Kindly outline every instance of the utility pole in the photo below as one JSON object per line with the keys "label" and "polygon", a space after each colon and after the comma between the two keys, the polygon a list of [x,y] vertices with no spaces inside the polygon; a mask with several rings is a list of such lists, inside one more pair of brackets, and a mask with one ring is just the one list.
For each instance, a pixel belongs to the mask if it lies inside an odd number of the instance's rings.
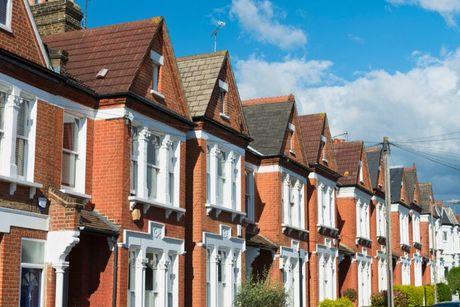
{"label": "utility pole", "polygon": [[394,307],[393,290],[393,281],[392,260],[391,237],[391,192],[389,160],[390,150],[390,145],[388,137],[383,137],[383,156],[385,187],[385,194],[386,216],[386,249],[387,271],[387,295],[388,307]]}
{"label": "utility pole", "polygon": [[434,212],[434,202],[431,198],[430,203],[430,226],[432,230],[431,232],[432,248],[432,268],[433,272],[434,288],[434,304],[438,303],[437,302],[437,258],[436,237],[435,233]]}

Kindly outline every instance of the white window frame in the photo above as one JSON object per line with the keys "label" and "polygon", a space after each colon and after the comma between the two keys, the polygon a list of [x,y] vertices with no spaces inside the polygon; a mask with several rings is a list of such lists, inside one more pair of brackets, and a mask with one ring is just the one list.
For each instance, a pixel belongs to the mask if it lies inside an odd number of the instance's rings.
{"label": "white window frame", "polygon": [[[161,255],[158,265],[158,293],[157,298],[158,306],[168,306],[169,282],[168,278],[170,273],[171,265],[169,258],[172,254],[175,258],[172,268],[172,272],[175,275],[172,294],[174,294],[172,307],[179,307],[179,298],[178,294],[179,290],[178,280],[179,272],[179,256],[185,254],[185,249],[184,240],[165,236],[165,225],[157,222],[149,221],[148,229],[147,233],[143,232],[124,230],[123,241],[123,247],[128,249],[130,254],[130,264],[128,268],[130,277],[134,276],[134,288],[130,286],[127,290],[128,302],[128,306],[132,307],[145,305],[145,274],[147,262],[147,253],[152,252],[156,252]],[[134,302],[134,306],[132,306],[131,302]]]}
{"label": "white window frame", "polygon": [[[77,151],[69,151],[63,148],[62,149],[62,155],[64,155],[64,152],[76,155],[75,176],[75,186],[73,187],[62,184],[62,177],[61,180],[61,190],[66,193],[73,194],[87,198],[90,198],[90,196],[85,194],[86,190],[86,158],[87,136],[87,117],[81,114],[71,111],[65,110],[63,117],[64,121],[63,124],[64,126],[65,120],[76,119],[78,120],[78,127],[76,138],[77,136]],[[62,170],[61,168],[61,178],[62,176]]]}
{"label": "white window frame", "polygon": [[[10,190],[10,194],[14,194],[16,190],[16,184],[23,184],[34,189],[39,186],[34,183],[35,149],[37,106],[37,101],[36,97],[26,92],[15,86],[4,83],[0,81],[0,92],[4,93],[5,99],[3,118],[3,136],[0,140],[0,176],[8,181],[12,183]],[[19,109],[22,104],[28,102],[28,109],[26,112],[26,117],[27,135],[23,137],[27,140],[27,145],[24,154],[25,158],[24,165],[24,175],[20,177],[16,163],[16,143],[18,138],[17,129]],[[36,192],[31,192],[31,196]]]}
{"label": "white window frame", "polygon": [[401,283],[403,285],[410,285],[411,281],[410,280],[411,275],[410,268],[411,260],[407,256],[403,256],[402,258],[401,256],[401,276],[402,274]]}
{"label": "white window frame", "polygon": [[154,94],[162,98],[164,98],[164,96],[161,92],[159,88],[160,75],[162,67],[164,64],[164,57],[160,54],[152,50],[151,51],[151,58],[153,67],[152,76],[152,85],[151,94]]}
{"label": "white window frame", "polygon": [[[242,162],[242,157],[236,152],[220,144],[207,141],[207,144],[210,151],[206,156],[207,174],[207,189],[211,190],[207,192],[207,202],[208,214],[212,208],[237,213],[242,215],[241,200],[241,184]],[[219,179],[218,174],[219,163],[221,158],[224,158],[223,164],[225,172],[223,188],[223,195],[219,195],[218,182]],[[220,197],[222,201],[218,201]]]}
{"label": "white window frame", "polygon": [[[137,157],[132,157],[131,160],[137,160],[137,191],[131,191],[132,196],[129,197],[132,209],[138,202],[146,205],[145,210],[150,206],[154,206],[166,209],[166,215],[169,216],[173,211],[177,213],[178,218],[182,216],[185,211],[180,206],[181,154],[181,147],[183,144],[183,139],[175,135],[169,133],[151,129],[150,127],[144,126],[137,123],[133,123],[138,132],[137,137],[137,142],[138,148],[137,153]],[[157,169],[156,191],[156,197],[149,197],[147,182],[147,175],[149,168],[153,168]],[[158,165],[149,164],[147,158],[148,147],[153,145],[148,143],[154,138],[158,139]],[[174,193],[171,198],[170,192]],[[171,191],[171,184],[173,187],[173,191]]]}
{"label": "white window frame", "polygon": [[[293,240],[291,242],[291,247],[281,246],[279,254],[279,265],[283,278],[283,282],[285,290],[289,295],[286,307],[300,307],[300,297],[302,297],[302,307],[307,305],[306,298],[306,284],[305,280],[306,272],[306,266],[308,261],[307,252],[303,249],[301,249],[299,241]],[[299,275],[302,275],[302,290],[300,290],[300,284]]]}
{"label": "white window frame", "polygon": [[305,203],[304,192],[305,184],[304,180],[300,177],[298,177],[291,173],[283,173],[282,176],[283,179],[282,184],[282,191],[283,213],[283,227],[287,227],[301,230],[305,230]]}
{"label": "white window frame", "polygon": [[9,32],[12,32],[12,4],[13,0],[7,0],[5,21],[7,21],[3,24],[4,23],[0,23],[0,28],[1,28]]}
{"label": "white window frame", "polygon": [[420,238],[420,217],[419,213],[414,211],[412,216],[412,220],[413,242],[416,243],[421,243]]}
{"label": "white window frame", "polygon": [[387,289],[387,264],[386,253],[382,252],[383,251],[378,251],[377,257],[378,261],[378,290],[379,292],[383,291]]}
{"label": "white window frame", "polygon": [[364,184],[363,166],[363,163],[361,159],[359,162],[359,182],[362,184]]}
{"label": "white window frame", "polygon": [[288,126],[289,135],[288,139],[289,143],[289,151],[290,153],[295,155],[294,142],[295,129],[295,125],[291,123],[289,123]]}
{"label": "white window frame", "polygon": [[21,260],[19,276],[20,276],[19,287],[19,304],[20,302],[22,283],[22,270],[23,268],[28,269],[40,269],[42,272],[41,271],[40,289],[40,303],[39,307],[45,306],[44,302],[45,294],[44,295],[45,288],[45,284],[44,286],[45,280],[45,259],[43,259],[43,263],[41,264],[29,263],[23,263],[22,260],[22,251],[23,253],[22,243],[25,241],[39,242],[43,244],[43,248],[45,251],[45,245],[46,241],[44,240],[35,239],[27,238],[22,238],[21,241],[21,249],[20,260]]}
{"label": "white window frame", "polygon": [[220,114],[221,117],[227,120],[230,119],[229,113],[228,102],[227,96],[229,88],[229,87],[228,83],[224,81],[219,79],[218,81],[219,93],[218,101],[222,104],[222,108]]}
{"label": "white window frame", "polygon": [[336,210],[335,205],[336,201],[335,188],[335,183],[324,178],[318,175],[317,178],[317,209],[318,214],[317,221],[317,226],[324,226],[335,229],[335,212]]}
{"label": "white window frame", "polygon": [[[238,237],[232,237],[232,230],[230,226],[220,225],[220,230],[219,234],[203,232],[203,247],[205,248],[207,257],[206,262],[206,275],[207,281],[206,304],[208,306],[232,307],[236,291],[241,286],[242,260],[242,254],[246,249],[246,245],[244,240]],[[225,287],[224,292],[219,291],[218,274],[219,265],[223,265],[225,274]],[[223,252],[226,255],[225,259],[219,259]],[[224,297],[219,297],[220,292]]]}
{"label": "white window frame", "polygon": [[337,299],[337,261],[338,253],[337,249],[326,246],[321,245],[317,245],[316,251],[318,260],[318,301],[319,303],[326,299],[330,299],[334,300]]}
{"label": "white window frame", "polygon": [[366,202],[361,199],[357,199],[356,204],[356,222],[357,238],[363,238],[369,240],[370,240],[370,233],[369,224],[370,216],[369,212],[370,208],[369,202]]}
{"label": "white window frame", "polygon": [[413,258],[414,268],[414,286],[421,286],[422,284],[422,257],[419,255],[421,254],[416,253]]}
{"label": "white window frame", "polygon": [[364,250],[363,253],[358,253],[356,254],[358,282],[358,306],[370,306],[371,288],[372,272],[371,267],[372,259]]}
{"label": "white window frame", "polygon": [[384,201],[378,198],[377,197],[377,201],[376,210],[377,210],[376,215],[377,235],[377,236],[386,238],[386,207]]}

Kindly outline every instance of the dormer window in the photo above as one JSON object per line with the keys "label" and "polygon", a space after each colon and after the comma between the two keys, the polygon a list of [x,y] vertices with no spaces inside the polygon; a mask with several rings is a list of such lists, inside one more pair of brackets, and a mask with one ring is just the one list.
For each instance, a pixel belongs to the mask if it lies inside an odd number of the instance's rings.
{"label": "dormer window", "polygon": [[225,119],[229,119],[228,101],[226,98],[228,91],[228,83],[222,80],[218,80],[219,90],[219,100],[218,102],[221,107],[221,111],[220,116]]}
{"label": "dormer window", "polygon": [[151,53],[151,57],[153,65],[152,78],[152,86],[151,93],[154,94],[163,98],[164,97],[160,92],[159,81],[160,83],[160,77],[161,67],[163,66],[164,62],[164,57],[160,54],[152,50]]}
{"label": "dormer window", "polygon": [[11,30],[11,22],[12,4],[12,0],[0,0],[0,28],[3,28],[9,31]]}
{"label": "dormer window", "polygon": [[295,155],[294,142],[295,125],[294,125],[291,123],[289,123],[288,126],[289,134],[288,138],[289,146],[289,152],[293,155]]}

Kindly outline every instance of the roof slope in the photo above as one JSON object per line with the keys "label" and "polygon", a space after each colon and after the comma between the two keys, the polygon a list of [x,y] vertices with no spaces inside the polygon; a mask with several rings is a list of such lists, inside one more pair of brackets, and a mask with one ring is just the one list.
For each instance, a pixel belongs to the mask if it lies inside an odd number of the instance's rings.
{"label": "roof slope", "polygon": [[227,51],[220,51],[220,52],[177,58],[177,61],[185,93],[189,106],[190,112],[192,117],[204,116],[208,106],[213,91],[218,80],[219,73],[224,63],[225,59],[228,55]]}
{"label": "roof slope", "polygon": [[422,209],[422,214],[427,214],[431,213],[431,208],[434,198],[433,194],[432,183],[428,182],[429,183],[420,183],[418,184],[420,192],[420,202]]}
{"label": "roof slope", "polygon": [[285,102],[269,103],[253,104],[247,105],[244,102],[243,109],[247,121],[250,134],[253,139],[251,146],[252,147],[264,155],[268,156],[281,154],[283,149],[283,143],[291,114],[295,102],[287,101]]}
{"label": "roof slope", "polygon": [[335,154],[338,171],[338,173],[342,175],[338,182],[343,185],[356,184],[359,171],[359,164],[361,159],[363,144],[363,142],[359,141],[346,142],[342,141],[337,141],[339,142],[334,142],[334,154]]}
{"label": "roof slope", "polygon": [[[69,59],[65,67],[66,72],[100,94],[105,94],[129,91],[144,58],[148,54],[154,36],[161,24],[163,19],[158,16],[150,19],[91,29],[67,32],[44,37],[44,42],[50,47],[56,49],[65,49],[69,54]],[[97,73],[104,68],[109,70],[105,78],[97,79]]]}
{"label": "roof slope", "polygon": [[415,193],[417,181],[417,176],[416,169],[414,168],[404,168],[404,174],[406,186],[406,189],[410,204],[416,201],[415,197]]}
{"label": "roof slope", "polygon": [[395,168],[391,168],[390,171],[390,181],[391,197],[391,201],[392,203],[396,203],[400,201],[401,199],[401,185],[402,187],[404,168],[402,167],[399,167]]}
{"label": "roof slope", "polygon": [[381,150],[366,150],[367,159],[369,170],[370,177],[373,189],[378,187],[378,182],[379,170],[381,159]]}

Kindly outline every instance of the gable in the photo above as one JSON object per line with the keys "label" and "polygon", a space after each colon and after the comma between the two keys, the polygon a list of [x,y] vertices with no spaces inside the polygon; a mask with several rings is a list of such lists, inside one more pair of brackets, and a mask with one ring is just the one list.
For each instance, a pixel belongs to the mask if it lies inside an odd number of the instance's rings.
{"label": "gable", "polygon": [[364,150],[364,147],[362,147],[361,153],[361,157],[362,177],[362,181],[360,180],[359,173],[359,169],[358,172],[358,176],[357,181],[359,185],[363,187],[369,191],[373,191],[372,184],[370,179],[369,166],[367,160],[367,156]]}
{"label": "gable", "polygon": [[[205,116],[219,123],[243,134],[248,135],[249,133],[242,107],[242,103],[239,94],[228,54],[227,54],[222,65],[214,86],[210,99],[205,112]],[[221,96],[222,89],[220,87],[220,82],[224,81],[228,88],[228,89],[224,96],[224,101],[222,101]]]}
{"label": "gable", "polygon": [[[325,116],[324,126],[322,135],[326,138],[326,143],[322,143],[320,148],[319,155],[319,163],[320,163],[335,171],[337,170],[337,166],[336,159],[334,154],[332,137],[331,134],[327,118],[327,116]],[[322,159],[321,157],[321,153],[324,149],[324,155],[326,158],[327,162]]]}
{"label": "gable", "polygon": [[[146,48],[146,52],[129,90],[159,104],[160,104],[180,115],[190,119],[187,103],[185,99],[185,94],[180,79],[179,71],[177,65],[176,59],[165,22],[163,21],[154,36],[151,42],[150,48]],[[158,95],[151,91],[153,84],[153,69],[154,64],[150,54],[150,49],[163,56],[163,64],[160,69],[159,78],[158,91],[162,96]]]}
{"label": "gable", "polygon": [[42,66],[49,67],[48,57],[45,50],[42,42],[35,25],[34,20],[30,11],[29,4],[23,0],[12,0],[11,28],[10,30],[0,29],[0,48],[4,49],[23,58]]}
{"label": "gable", "polygon": [[294,103],[289,120],[285,128],[283,143],[281,151],[287,157],[303,165],[307,165],[307,160],[304,153],[303,145],[301,141],[302,137],[299,121],[298,120],[296,108]]}

